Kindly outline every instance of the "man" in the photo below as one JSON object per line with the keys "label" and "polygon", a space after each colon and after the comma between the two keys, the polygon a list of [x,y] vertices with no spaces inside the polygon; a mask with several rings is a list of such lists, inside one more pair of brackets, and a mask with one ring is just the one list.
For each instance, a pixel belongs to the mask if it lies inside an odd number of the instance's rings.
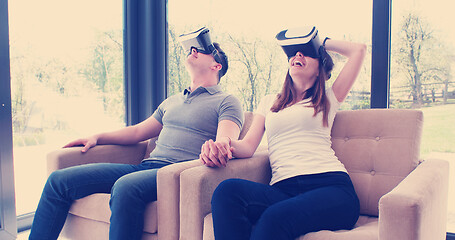
{"label": "man", "polygon": [[[157,199],[156,175],[159,168],[174,163],[198,158],[202,144],[209,139],[226,137],[232,139],[238,138],[243,121],[243,111],[239,101],[233,96],[222,92],[217,84],[228,68],[228,62],[225,53],[220,49],[218,44],[211,42],[208,29],[203,28],[195,32],[180,36],[183,48],[189,53],[185,63],[191,79],[190,87],[181,94],[170,97],[161,103],[152,116],[140,123],[116,131],[98,134],[68,143],[65,147],[83,145],[82,152],[87,152],[92,146],[104,144],[118,144],[125,145],[134,144],[158,136],[155,149],[151,152],[150,157],[144,160],[138,165],[103,163],[81,165],[56,171],[50,175],[45,186],[36,212],[29,239],[57,239],[65,221],[69,209],[73,201],[95,193],[111,193],[110,205],[112,214],[110,221],[110,239],[141,239],[143,228],[143,215],[146,204]],[[212,162],[209,166],[224,166],[219,162]]]}

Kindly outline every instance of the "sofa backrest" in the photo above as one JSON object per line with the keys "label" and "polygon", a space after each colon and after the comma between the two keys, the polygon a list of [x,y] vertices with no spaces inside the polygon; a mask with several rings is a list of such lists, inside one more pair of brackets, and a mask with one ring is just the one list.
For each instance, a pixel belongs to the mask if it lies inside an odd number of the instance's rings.
{"label": "sofa backrest", "polygon": [[244,115],[244,120],[242,129],[239,136],[239,139],[243,139],[251,126],[253,118],[253,112],[245,112]]}
{"label": "sofa backrest", "polygon": [[401,181],[419,164],[420,143],[423,120],[423,112],[416,110],[392,109],[370,109],[366,110],[339,111],[336,115],[332,130],[332,146],[338,159],[345,165],[351,177],[360,201],[360,212],[367,215],[378,216],[378,203],[380,198],[395,187]]}
{"label": "sofa backrest", "polygon": [[[241,140],[245,136],[251,125],[253,117],[253,113],[251,112],[245,112],[244,115],[244,121],[242,129],[240,133],[239,137]],[[148,143],[146,151],[144,157],[144,159],[149,157],[150,154],[152,150],[156,147],[156,143],[155,142],[157,138],[158,137],[156,137],[149,140],[148,139]]]}
{"label": "sofa backrest", "polygon": [[156,141],[158,137],[153,137],[155,138],[152,138],[146,141],[148,141],[148,142],[146,150],[143,158],[145,159],[149,157],[150,155],[150,154],[156,146]]}

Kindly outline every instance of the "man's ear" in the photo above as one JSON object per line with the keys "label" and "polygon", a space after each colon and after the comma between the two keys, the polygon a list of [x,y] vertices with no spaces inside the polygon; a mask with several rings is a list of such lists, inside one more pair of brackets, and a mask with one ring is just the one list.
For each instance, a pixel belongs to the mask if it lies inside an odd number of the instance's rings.
{"label": "man's ear", "polygon": [[213,69],[216,70],[220,71],[222,69],[222,65],[221,64],[216,62],[216,65],[212,66]]}

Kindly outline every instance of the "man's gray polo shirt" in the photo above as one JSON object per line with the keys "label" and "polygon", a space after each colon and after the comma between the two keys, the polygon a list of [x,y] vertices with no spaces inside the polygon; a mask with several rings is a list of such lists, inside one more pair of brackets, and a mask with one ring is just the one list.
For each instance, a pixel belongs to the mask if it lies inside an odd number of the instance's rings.
{"label": "man's gray polo shirt", "polygon": [[220,86],[216,85],[211,87],[200,87],[192,92],[185,90],[181,93],[170,97],[161,103],[152,116],[161,123],[163,127],[156,142],[156,148],[151,152],[150,156],[147,160],[155,160],[175,162],[197,159],[199,156],[202,144],[209,139],[215,140],[217,131],[218,123],[222,120],[230,120],[237,124],[241,130],[243,122],[243,111],[240,103],[238,99],[232,95],[228,94],[222,92]]}

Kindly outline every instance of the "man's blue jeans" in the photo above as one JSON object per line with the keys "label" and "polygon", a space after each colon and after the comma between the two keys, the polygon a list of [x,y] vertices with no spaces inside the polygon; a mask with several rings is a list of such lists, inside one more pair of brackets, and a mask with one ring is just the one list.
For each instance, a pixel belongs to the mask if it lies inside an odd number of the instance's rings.
{"label": "man's blue jeans", "polygon": [[359,216],[359,201],[349,176],[343,172],[331,172],[319,174],[298,176],[281,181],[272,186],[239,179],[231,179],[223,181],[217,188],[212,197],[212,212],[215,240],[292,240],[307,233],[322,230],[330,230],[349,229],[353,227]]}
{"label": "man's blue jeans", "polygon": [[138,165],[103,163],[89,164],[62,169],[54,172],[50,175],[46,183],[36,211],[29,239],[34,240],[42,239],[51,240],[57,239],[66,219],[70,207],[73,201],[95,193],[111,193],[110,206],[111,210],[110,229],[109,238],[112,240],[117,239],[121,240],[130,239],[141,239],[143,228],[144,212],[146,204],[157,199],[156,175],[159,168],[169,164],[161,162],[145,161]]}

